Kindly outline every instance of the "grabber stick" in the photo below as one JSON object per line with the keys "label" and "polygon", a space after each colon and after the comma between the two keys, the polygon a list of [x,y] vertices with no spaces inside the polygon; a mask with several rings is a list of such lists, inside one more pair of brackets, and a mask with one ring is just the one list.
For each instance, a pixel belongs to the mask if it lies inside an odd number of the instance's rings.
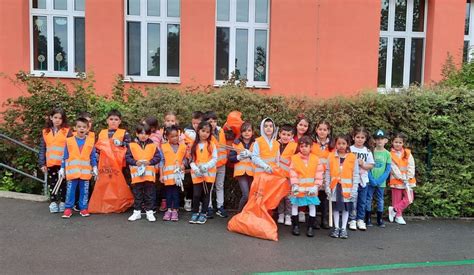
{"label": "grabber stick", "polygon": [[333,227],[333,216],[332,203],[331,196],[328,197],[329,201],[328,203],[329,205],[329,227]]}
{"label": "grabber stick", "polygon": [[59,175],[58,180],[55,185],[52,191],[53,196],[54,195],[57,195],[58,192],[64,178],[63,176],[60,176]]}

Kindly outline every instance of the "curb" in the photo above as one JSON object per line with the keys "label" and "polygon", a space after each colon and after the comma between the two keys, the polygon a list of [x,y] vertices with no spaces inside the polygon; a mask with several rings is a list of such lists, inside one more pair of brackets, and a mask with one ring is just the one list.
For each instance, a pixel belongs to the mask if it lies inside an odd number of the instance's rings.
{"label": "curb", "polygon": [[31,194],[15,192],[7,191],[0,191],[0,198],[4,198],[15,199],[31,201],[40,202],[44,202],[48,201],[48,197],[41,195]]}

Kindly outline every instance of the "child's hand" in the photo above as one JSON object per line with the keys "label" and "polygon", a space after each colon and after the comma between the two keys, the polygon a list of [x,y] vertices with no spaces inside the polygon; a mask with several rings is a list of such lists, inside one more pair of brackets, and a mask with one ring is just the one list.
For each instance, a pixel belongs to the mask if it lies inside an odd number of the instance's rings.
{"label": "child's hand", "polygon": [[365,163],[364,160],[360,159],[358,159],[358,163],[360,167],[363,167]]}
{"label": "child's hand", "polygon": [[43,173],[47,173],[47,167],[45,166],[43,166],[40,168]]}

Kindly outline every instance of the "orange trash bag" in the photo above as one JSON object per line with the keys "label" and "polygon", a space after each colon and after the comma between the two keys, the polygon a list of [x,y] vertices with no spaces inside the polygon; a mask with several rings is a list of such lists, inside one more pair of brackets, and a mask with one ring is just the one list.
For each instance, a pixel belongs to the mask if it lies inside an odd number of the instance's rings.
{"label": "orange trash bag", "polygon": [[263,173],[259,176],[255,177],[252,183],[247,204],[246,204],[241,213],[234,216],[228,223],[228,230],[234,232],[269,240],[278,241],[277,225],[269,212],[277,207],[281,200],[283,198],[289,194],[290,188],[287,178],[282,175],[280,168],[275,168],[273,174],[269,174]]}
{"label": "orange trash bag", "polygon": [[126,153],[126,148],[114,146],[111,143],[111,139],[97,141],[96,146],[100,151],[100,154],[98,166],[99,173],[89,204],[89,211],[92,213],[120,213],[124,212],[133,205],[134,199],[133,195],[128,186],[122,173],[123,160]]}

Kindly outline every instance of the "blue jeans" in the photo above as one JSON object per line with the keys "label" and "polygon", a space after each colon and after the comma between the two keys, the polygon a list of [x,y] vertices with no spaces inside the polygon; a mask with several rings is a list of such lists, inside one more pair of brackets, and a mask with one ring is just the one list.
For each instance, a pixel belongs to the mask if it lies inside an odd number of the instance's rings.
{"label": "blue jeans", "polygon": [[166,197],[166,202],[168,210],[169,209],[178,209],[179,207],[179,194],[178,187],[175,185],[171,185],[167,186],[164,186],[165,193]]}
{"label": "blue jeans", "polygon": [[377,203],[377,212],[383,212],[384,208],[384,187],[381,187],[368,185],[367,190],[366,211],[372,211],[372,200],[375,192],[375,199]]}
{"label": "blue jeans", "polygon": [[66,199],[65,208],[71,208],[73,207],[75,203],[77,186],[79,185],[79,196],[78,205],[80,210],[82,210],[87,209],[88,205],[89,185],[89,181],[79,179],[75,179],[73,180],[67,181],[67,188]]}
{"label": "blue jeans", "polygon": [[364,220],[365,216],[366,207],[367,195],[367,186],[363,188],[359,185],[358,189],[357,206],[356,210],[357,208],[356,220]]}

